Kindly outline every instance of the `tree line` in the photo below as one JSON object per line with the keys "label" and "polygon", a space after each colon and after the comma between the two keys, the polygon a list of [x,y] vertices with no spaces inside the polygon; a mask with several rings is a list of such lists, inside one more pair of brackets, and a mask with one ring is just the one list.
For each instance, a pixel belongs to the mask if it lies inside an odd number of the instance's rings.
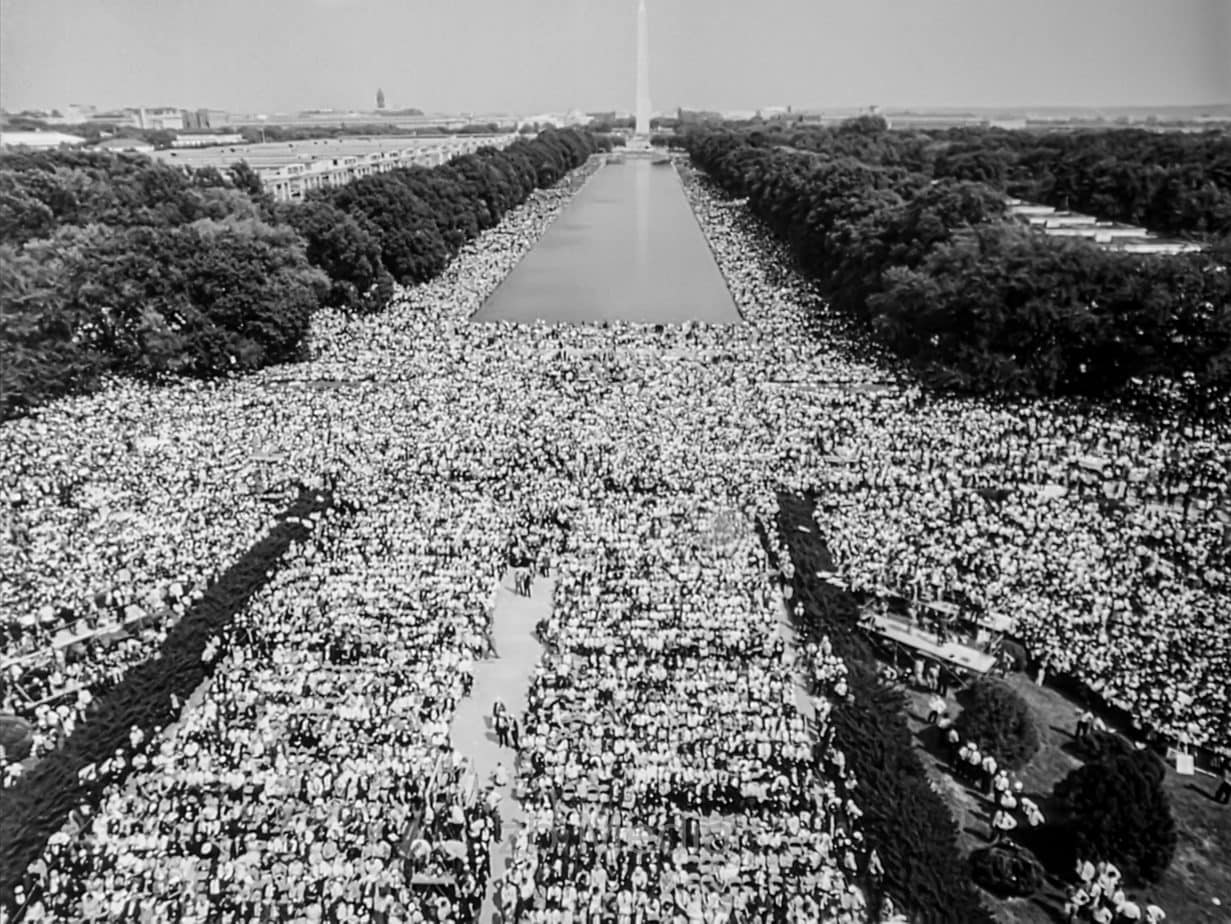
{"label": "tree line", "polygon": [[225,171],[175,169],[139,155],[75,151],[13,153],[0,157],[0,313],[0,414],[13,417],[59,395],[92,390],[107,374],[220,376],[298,358],[313,312],[323,307],[366,313],[384,307],[396,284],[415,284],[434,277],[469,239],[491,226],[538,188],[552,185],[610,142],[586,131],[547,131],[499,150],[489,146],[434,168],[401,168],[310,194],[302,203],[275,203],[262,192],[258,176],[243,162]]}
{"label": "tree line", "polygon": [[1157,232],[1198,238],[1231,236],[1231,137],[1224,131],[1197,133],[1132,130],[1100,130],[1046,133],[1020,132],[992,129],[953,129],[935,136],[944,146],[936,156],[935,175],[985,182],[1021,198],[1096,215],[1101,218],[1140,225]]}
{"label": "tree line", "polygon": [[1217,128],[1204,132],[1163,132],[1134,129],[1106,129],[1071,131],[1021,131],[984,127],[960,127],[940,130],[890,131],[884,118],[863,115],[834,127],[755,122],[744,127],[762,143],[833,156],[849,156],[879,166],[900,166],[935,179],[949,178],[983,183],[1009,195],[1030,201],[1092,214],[1101,219],[1132,223],[1159,233],[1208,240],[1231,236],[1231,134]]}
{"label": "tree line", "polygon": [[759,131],[702,129],[686,133],[681,140],[695,162],[731,195],[747,198],[750,207],[790,248],[803,269],[820,281],[833,307],[918,368],[932,384],[960,390],[1005,394],[1107,396],[1131,387],[1152,396],[1182,397],[1194,411],[1208,411],[1231,395],[1231,280],[1224,249],[1216,245],[1201,253],[1147,256],[1106,250],[1086,240],[1053,238],[1036,232],[1007,216],[1004,190],[985,181],[937,174],[924,166],[932,140],[914,134],[896,140],[879,119],[864,118],[832,129],[808,130],[806,138],[776,138]]}

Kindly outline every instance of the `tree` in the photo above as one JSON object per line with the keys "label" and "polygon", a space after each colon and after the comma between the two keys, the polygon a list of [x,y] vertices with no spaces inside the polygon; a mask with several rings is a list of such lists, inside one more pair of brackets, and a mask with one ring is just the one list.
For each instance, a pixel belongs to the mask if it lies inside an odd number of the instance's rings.
{"label": "tree", "polygon": [[291,228],[269,226],[254,220],[219,222],[204,220],[178,228],[89,229],[66,263],[61,291],[71,316],[79,320],[73,337],[108,357],[111,367],[131,373],[176,373],[208,376],[248,370],[294,358],[328,284],[323,274],[308,265],[300,240]]}
{"label": "tree", "polygon": [[[107,357],[80,335],[91,319],[70,305],[64,291],[67,269],[79,252],[78,243],[63,235],[60,240],[37,242],[20,249],[0,243],[0,323],[0,416],[6,418],[25,412],[49,399],[90,388],[109,364]],[[77,228],[69,230],[73,238],[81,234]]]}
{"label": "tree", "polygon": [[158,149],[165,149],[171,147],[177,136],[175,131],[163,129],[155,129],[138,133],[140,137],[147,141]]}
{"label": "tree", "polygon": [[47,235],[55,228],[56,220],[51,208],[34,196],[17,174],[5,171],[0,173],[0,240],[11,243],[18,243]]}
{"label": "tree", "polygon": [[4,238],[13,243],[48,236],[58,226],[98,223],[114,226],[172,226],[206,218],[252,215],[253,208],[245,195],[237,195],[220,171],[202,170],[189,173],[135,154],[69,150],[0,155],[0,226],[8,232]]}
{"label": "tree", "polygon": [[382,263],[380,245],[376,235],[362,225],[355,217],[340,210],[322,198],[313,198],[301,204],[285,204],[277,208],[276,216],[279,221],[293,227],[305,241],[307,261],[327,274],[330,280],[329,292],[324,301],[324,305],[351,311],[373,311],[384,307],[393,292],[393,280]]}
{"label": "tree", "polygon": [[1129,882],[1158,882],[1170,864],[1177,846],[1177,830],[1168,795],[1164,787],[1165,768],[1156,755],[1143,750],[1078,767],[1057,784],[1053,792],[1065,815],[1063,829],[1072,858],[1104,859],[1115,863]]}
{"label": "tree", "polygon": [[1023,766],[1039,749],[1039,738],[1029,707],[1019,694],[1006,684],[999,681],[985,679],[976,683],[970,693],[969,699],[954,725],[963,739],[975,742],[983,753],[993,755],[1000,766],[1016,770]]}
{"label": "tree", "polygon": [[552,131],[498,150],[491,146],[432,170],[420,167],[394,170],[312,195],[305,204],[275,207],[252,168],[241,161],[227,170],[180,171],[138,155],[84,151],[16,152],[0,155],[0,229],[7,241],[0,251],[0,341],[5,353],[0,368],[0,412],[18,414],[51,397],[91,388],[103,373],[223,375],[297,358],[313,311],[323,304],[349,310],[374,311],[388,302],[395,281],[420,282],[436,276],[459,248],[544,183],[552,182],[610,143],[578,130]]}
{"label": "tree", "polygon": [[332,191],[331,201],[337,207],[369,223],[377,235],[384,265],[395,280],[403,284],[419,283],[430,279],[442,270],[449,257],[448,247],[437,223],[436,216],[428,204],[406,186],[406,171],[394,171],[361,178]]}
{"label": "tree", "polygon": [[888,123],[882,116],[867,114],[845,120],[837,128],[837,132],[842,133],[864,135],[879,135],[888,131]]}
{"label": "tree", "polygon": [[264,189],[259,174],[245,161],[239,161],[228,167],[228,174],[234,187],[244,192],[262,207],[267,207],[271,201]]}

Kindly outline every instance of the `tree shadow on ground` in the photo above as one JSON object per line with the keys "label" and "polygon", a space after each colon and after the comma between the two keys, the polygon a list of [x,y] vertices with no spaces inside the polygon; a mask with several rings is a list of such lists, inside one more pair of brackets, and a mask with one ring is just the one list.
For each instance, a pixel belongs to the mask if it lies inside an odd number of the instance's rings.
{"label": "tree shadow on ground", "polygon": [[1216,794],[1216,788],[1213,790],[1206,789],[1198,785],[1194,782],[1189,782],[1183,788],[1198,794],[1204,797],[1208,800],[1216,803],[1215,792]]}
{"label": "tree shadow on ground", "polygon": [[[223,659],[220,655],[207,660],[202,656],[212,639],[227,639],[224,632],[233,619],[272,578],[294,542],[303,542],[310,534],[319,515],[336,506],[331,492],[320,492],[301,486],[297,499],[277,516],[275,525],[207,586],[178,622],[171,625],[159,649],[146,660],[132,667],[113,687],[97,696],[84,718],[61,747],[46,756],[28,775],[0,795],[0,905],[13,907],[14,891],[23,872],[44,848],[49,837],[63,826],[73,808],[85,804],[98,805],[107,786],[120,786],[135,769],[130,729],[140,727],[148,742],[179,718],[182,705]],[[113,773],[82,774],[84,770],[118,753],[126,759]]]}
{"label": "tree shadow on ground", "polygon": [[1042,912],[1048,915],[1049,919],[1057,924],[1067,924],[1068,918],[1064,912],[1063,907],[1054,904],[1048,901],[1042,895],[1034,895],[1029,901],[1030,904]]}

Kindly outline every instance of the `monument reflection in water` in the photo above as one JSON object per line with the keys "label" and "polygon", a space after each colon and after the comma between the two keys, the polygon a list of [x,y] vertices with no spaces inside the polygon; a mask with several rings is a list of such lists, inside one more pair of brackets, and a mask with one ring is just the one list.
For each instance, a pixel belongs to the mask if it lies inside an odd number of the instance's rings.
{"label": "monument reflection in water", "polygon": [[634,161],[634,174],[636,186],[635,208],[637,217],[636,227],[637,261],[638,279],[649,282],[650,245],[649,235],[651,224],[650,220],[651,200],[650,190],[651,182],[651,171],[647,169],[643,160]]}
{"label": "monument reflection in water", "polygon": [[690,320],[712,323],[740,323],[739,313],[686,198],[676,169],[654,165],[648,157],[629,156],[623,163],[609,163],[598,171],[473,317],[475,321],[582,323],[621,320],[649,323],[680,323]]}

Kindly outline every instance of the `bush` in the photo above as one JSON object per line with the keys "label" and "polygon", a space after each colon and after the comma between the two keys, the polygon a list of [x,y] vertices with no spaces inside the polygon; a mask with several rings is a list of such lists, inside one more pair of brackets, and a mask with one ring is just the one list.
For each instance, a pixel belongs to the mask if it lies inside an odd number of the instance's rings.
{"label": "bush", "polygon": [[1042,865],[1034,855],[1026,850],[1018,848],[990,847],[974,851],[970,856],[971,873],[975,882],[985,889],[1001,897],[1026,897],[1035,893],[1043,885],[1045,874]]}
{"label": "bush", "polygon": [[1065,815],[1063,826],[1071,861],[1081,857],[1099,857],[1115,863],[1130,883],[1158,882],[1173,858],[1177,843],[1177,829],[1168,795],[1163,786],[1165,768],[1156,756],[1145,750],[1078,767],[1056,785],[1054,794]]}
{"label": "bush", "polygon": [[1093,730],[1074,741],[1074,749],[1087,762],[1105,762],[1114,758],[1133,755],[1137,751],[1130,742],[1117,733],[1109,731]]}
{"label": "bush", "polygon": [[9,763],[24,761],[32,749],[33,739],[31,725],[16,715],[0,715],[0,755]]}
{"label": "bush", "polygon": [[983,753],[992,755],[1001,767],[1015,770],[1021,768],[1037,752],[1040,745],[1038,733],[1028,705],[1012,688],[999,681],[984,679],[975,684],[968,695],[969,699],[955,723],[956,729],[964,740],[974,741]]}
{"label": "bush", "polygon": [[1004,639],[999,647],[1003,657],[1007,661],[1009,671],[1015,673],[1025,673],[1029,663],[1029,656],[1024,646],[1009,639]]}

